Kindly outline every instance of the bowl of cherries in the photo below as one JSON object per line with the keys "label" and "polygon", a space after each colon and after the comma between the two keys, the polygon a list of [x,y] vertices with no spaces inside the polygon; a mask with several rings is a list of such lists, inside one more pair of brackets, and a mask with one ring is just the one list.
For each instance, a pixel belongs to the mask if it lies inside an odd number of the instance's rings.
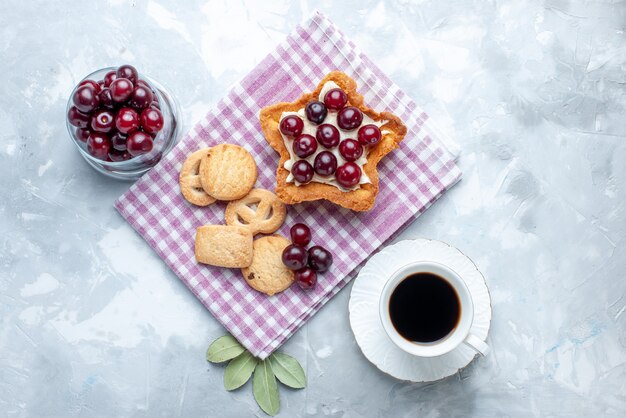
{"label": "bowl of cherries", "polygon": [[85,160],[97,171],[110,177],[127,180],[133,180],[138,178],[154,166],[174,145],[180,131],[180,110],[172,95],[160,84],[146,75],[140,75],[132,65],[123,65],[119,67],[108,67],[94,72],[81,80],[71,93],[67,106],[67,127],[71,138]]}

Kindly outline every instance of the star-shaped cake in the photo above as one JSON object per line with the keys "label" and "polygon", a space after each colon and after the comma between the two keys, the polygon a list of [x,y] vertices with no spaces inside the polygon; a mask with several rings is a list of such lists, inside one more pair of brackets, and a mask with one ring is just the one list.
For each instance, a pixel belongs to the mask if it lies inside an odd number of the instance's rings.
{"label": "star-shaped cake", "polygon": [[294,102],[275,103],[260,110],[260,121],[266,140],[281,155],[277,170],[276,194],[285,203],[289,204],[324,199],[354,211],[367,211],[373,207],[379,188],[377,165],[384,156],[399,146],[407,131],[406,127],[398,117],[388,112],[378,112],[364,104],[363,96],[358,93],[356,82],[345,73],[334,71],[325,76],[314,91],[304,94]]}

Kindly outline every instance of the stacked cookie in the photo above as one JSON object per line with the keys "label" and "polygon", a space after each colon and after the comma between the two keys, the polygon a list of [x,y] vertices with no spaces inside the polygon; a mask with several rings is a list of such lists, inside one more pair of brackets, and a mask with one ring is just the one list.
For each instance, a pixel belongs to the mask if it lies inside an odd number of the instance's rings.
{"label": "stacked cookie", "polygon": [[190,203],[200,206],[207,206],[218,200],[228,201],[240,199],[249,193],[257,179],[257,168],[254,160],[250,153],[240,146],[229,144],[221,144],[214,147],[202,149],[191,154],[184,163],[182,167],[179,180],[182,194]]}
{"label": "stacked cookie", "polygon": [[196,260],[201,263],[225,268],[240,268],[244,278],[251,287],[261,292],[272,295],[288,288],[294,282],[294,273],[282,264],[281,253],[290,243],[287,239],[279,235],[266,236],[253,241],[253,237],[258,234],[271,234],[280,228],[286,217],[286,207],[273,192],[262,189],[253,189],[257,176],[257,167],[252,156],[244,148],[231,144],[221,144],[214,147],[200,150],[190,155],[183,165],[180,175],[181,192],[187,201],[198,206],[207,206],[218,200],[229,201],[225,211],[225,225],[207,225],[199,227],[196,232],[195,249]]}

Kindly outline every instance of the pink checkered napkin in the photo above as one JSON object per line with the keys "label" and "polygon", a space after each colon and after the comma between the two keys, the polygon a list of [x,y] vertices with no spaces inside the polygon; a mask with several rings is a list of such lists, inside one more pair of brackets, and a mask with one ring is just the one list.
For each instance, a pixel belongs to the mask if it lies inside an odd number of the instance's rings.
{"label": "pink checkered napkin", "polygon": [[[412,221],[458,180],[461,174],[453,159],[443,146],[428,116],[323,15],[316,13],[307,22],[300,26],[221,100],[181,141],[158,165],[138,181],[116,201],[116,208],[220,322],[255,356],[265,358],[285,341],[356,275],[358,268],[371,254]],[[220,203],[203,208],[188,204],[180,194],[178,182],[179,171],[186,157],[195,150],[227,141],[239,144],[252,153],[259,168],[257,187],[274,190],[278,156],[266,142],[261,132],[258,116],[261,108],[275,102],[292,101],[305,92],[313,90],[326,73],[337,68],[355,79],[366,103],[379,111],[387,110],[399,116],[407,125],[409,131],[400,148],[388,155],[378,166],[380,177],[380,191],[373,209],[366,213],[356,213],[322,201],[290,206],[285,224],[279,232],[288,237],[290,225],[301,221],[312,227],[315,243],[323,245],[334,254],[334,264],[330,271],[320,277],[314,290],[305,292],[296,285],[278,295],[268,297],[255,291],[246,285],[239,270],[216,268],[196,263],[194,255],[195,228],[205,224],[223,224],[225,204]]]}

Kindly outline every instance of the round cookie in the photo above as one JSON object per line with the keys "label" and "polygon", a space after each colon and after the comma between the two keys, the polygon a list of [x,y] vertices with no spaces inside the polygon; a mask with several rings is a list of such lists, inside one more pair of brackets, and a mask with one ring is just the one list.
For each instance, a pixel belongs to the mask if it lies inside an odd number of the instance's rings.
{"label": "round cookie", "polygon": [[288,269],[282,262],[282,252],[290,244],[289,240],[279,235],[263,236],[253,242],[253,258],[250,267],[240,269],[247,284],[257,291],[264,293],[270,296],[283,291],[289,287],[294,281],[294,272]]}
{"label": "round cookie", "polygon": [[250,229],[253,234],[262,233],[267,234],[275,232],[284,222],[286,214],[286,207],[277,197],[274,193],[264,189],[252,189],[248,195],[241,199],[229,202],[225,211],[225,220],[227,225],[233,225],[246,227]]}
{"label": "round cookie", "polygon": [[217,200],[205,192],[200,181],[200,164],[204,156],[208,152],[209,148],[205,148],[195,152],[188,156],[183,165],[180,172],[179,181],[181,192],[184,198],[191,203],[198,206],[206,206],[213,203]]}
{"label": "round cookie", "polygon": [[210,195],[219,200],[228,201],[240,199],[247,195],[254,185],[257,178],[257,169],[256,164],[251,154],[243,148],[239,146],[231,144],[220,144],[208,150],[202,159],[200,165],[200,178],[203,189]]}

